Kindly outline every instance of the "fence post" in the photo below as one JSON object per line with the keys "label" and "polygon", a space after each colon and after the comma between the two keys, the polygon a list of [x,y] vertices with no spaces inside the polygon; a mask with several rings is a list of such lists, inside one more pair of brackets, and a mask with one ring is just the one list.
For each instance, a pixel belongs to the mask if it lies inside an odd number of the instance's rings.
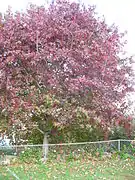
{"label": "fence post", "polygon": [[120,146],[121,141],[119,138],[118,143],[118,151],[122,150],[121,149],[121,146],[120,148],[121,145]]}

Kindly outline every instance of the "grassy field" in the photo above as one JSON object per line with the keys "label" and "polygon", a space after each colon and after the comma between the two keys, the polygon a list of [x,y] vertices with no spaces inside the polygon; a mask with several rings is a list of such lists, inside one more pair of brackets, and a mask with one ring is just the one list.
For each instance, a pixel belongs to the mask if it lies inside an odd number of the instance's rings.
{"label": "grassy field", "polygon": [[96,160],[84,160],[72,161],[68,163],[66,162],[61,162],[57,163],[48,162],[45,164],[18,164],[7,166],[1,166],[0,169],[0,180],[11,180],[17,179],[11,174],[13,173],[21,180],[51,180],[55,179],[62,180],[96,180],[100,179],[113,180],[134,180],[135,178],[135,161],[133,160],[128,159],[124,160],[113,160],[109,159],[103,160],[98,160],[94,159]]}

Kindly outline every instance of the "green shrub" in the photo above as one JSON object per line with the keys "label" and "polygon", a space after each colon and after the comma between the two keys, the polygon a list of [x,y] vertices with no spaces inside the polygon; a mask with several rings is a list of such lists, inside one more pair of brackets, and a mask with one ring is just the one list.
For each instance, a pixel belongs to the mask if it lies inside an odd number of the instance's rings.
{"label": "green shrub", "polygon": [[26,163],[31,163],[29,162],[34,163],[39,163],[41,160],[42,154],[42,150],[39,148],[29,148],[23,151],[19,154],[19,160]]}
{"label": "green shrub", "polygon": [[32,133],[28,135],[28,142],[34,144],[42,144],[43,142],[44,135],[37,129],[33,129]]}
{"label": "green shrub", "polygon": [[[129,137],[126,132],[125,128],[123,127],[118,126],[118,127],[113,128],[109,135],[109,139],[111,140],[122,139],[129,139]],[[133,134],[132,133],[130,139],[134,138],[133,137]]]}

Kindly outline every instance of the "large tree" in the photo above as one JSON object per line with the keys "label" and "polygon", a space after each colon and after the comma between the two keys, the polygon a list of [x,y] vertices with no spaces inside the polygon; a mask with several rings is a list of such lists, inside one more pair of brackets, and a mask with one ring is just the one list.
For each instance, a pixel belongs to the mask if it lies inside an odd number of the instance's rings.
{"label": "large tree", "polygon": [[27,115],[31,113],[36,114],[36,107],[42,108],[47,96],[54,98],[52,108],[43,112],[44,122],[48,119],[57,119],[58,123],[64,125],[71,124],[76,118],[78,108],[86,112],[88,119],[87,123],[99,124],[107,133],[108,128],[129,121],[124,116],[124,112],[126,108],[125,100],[127,93],[133,91],[131,80],[133,75],[132,68],[132,58],[121,59],[120,55],[123,51],[124,43],[122,39],[124,34],[120,34],[116,26],[108,26],[104,19],[95,18],[95,9],[92,5],[88,8],[77,3],[71,3],[67,1],[58,1],[54,4],[51,4],[48,8],[31,5],[24,14],[19,12],[13,14],[10,9],[0,20],[0,106],[3,112],[8,112],[8,117],[11,124],[19,122],[30,124],[30,120]]}

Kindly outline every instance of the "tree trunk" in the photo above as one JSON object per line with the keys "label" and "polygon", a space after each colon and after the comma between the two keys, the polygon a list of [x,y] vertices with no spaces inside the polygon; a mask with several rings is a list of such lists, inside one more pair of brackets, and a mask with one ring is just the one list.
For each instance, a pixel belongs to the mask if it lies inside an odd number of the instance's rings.
{"label": "tree trunk", "polygon": [[46,133],[44,134],[43,145],[43,160],[45,163],[47,159],[48,149],[48,139],[47,138],[48,134]]}
{"label": "tree trunk", "polygon": [[107,129],[106,130],[104,133],[104,139],[106,142],[109,138],[109,133]]}

